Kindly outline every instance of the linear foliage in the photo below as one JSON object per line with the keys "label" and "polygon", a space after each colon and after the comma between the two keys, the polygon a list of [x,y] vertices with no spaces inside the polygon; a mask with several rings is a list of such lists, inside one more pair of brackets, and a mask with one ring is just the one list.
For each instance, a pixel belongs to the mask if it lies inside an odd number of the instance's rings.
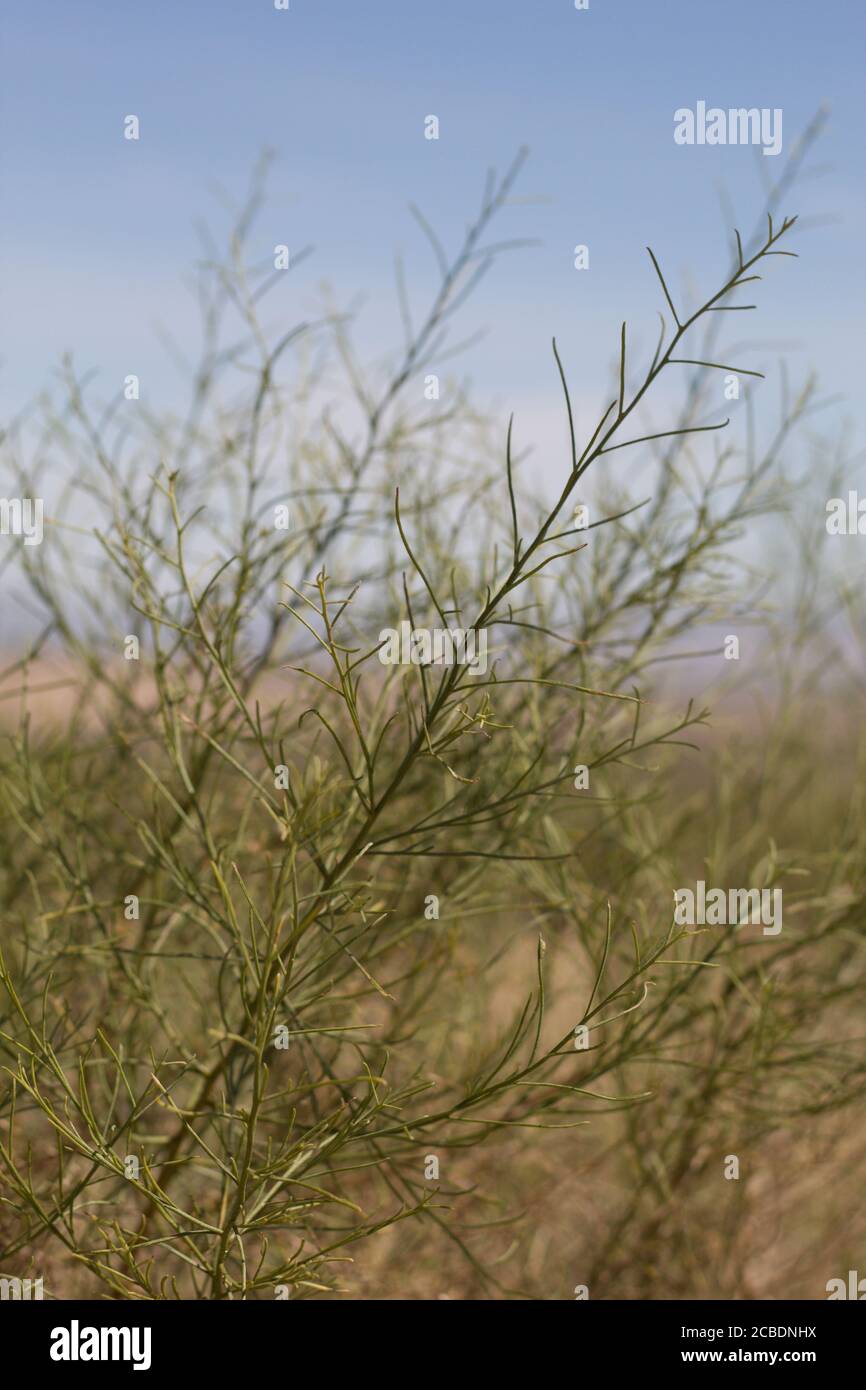
{"label": "linear foliage", "polygon": [[[489,241],[523,163],[487,183],[478,216],[452,259],[419,212],[439,265],[440,285],[417,327],[400,274],[405,343],[388,375],[361,368],[347,316],[332,309],[273,338],[262,317],[280,275],[248,263],[258,181],[222,254],[210,246],[198,280],[205,342],[184,419],[91,404],[92,388],[66,363],[64,408],[46,411],[39,447],[63,457],[67,486],[44,545],[22,562],[42,633],[6,676],[19,682],[2,758],[3,822],[0,1191],[6,1267],[61,1246],[86,1272],[88,1290],[132,1299],[314,1296],[345,1288],[354,1246],[391,1226],[404,1230],[406,1252],[436,1226],[484,1293],[523,1291],[520,1268],[493,1266],[485,1240],[512,1215],[492,1191],[470,1231],[459,1215],[472,1187],[465,1152],[549,1142],[540,1131],[618,1123],[627,1192],[583,1271],[603,1291],[669,1232],[672,1194],[699,1162],[763,1142],[794,1116],[842,1108],[863,1091],[863,1070],[821,1021],[860,991],[858,906],[849,889],[863,834],[852,810],[846,843],[798,889],[799,851],[780,851],[766,828],[783,819],[791,732],[781,711],[766,766],[777,760],[760,815],[735,832],[742,767],[722,768],[718,819],[695,841],[701,794],[674,795],[676,762],[709,715],[689,702],[677,711],[655,686],[660,663],[684,653],[693,634],[756,593],[735,542],[781,503],[776,486],[785,447],[815,403],[811,382],[784,400],[780,424],[762,443],[749,396],[745,437],[718,413],[719,371],[759,376],[719,355],[726,315],[750,309],[740,295],[790,250],[794,219],[778,214],[803,152],[786,171],[754,236],[733,235],[733,262],[691,311],[679,304],[652,249],[663,314],[650,361],[621,326],[614,390],[588,429],[574,418],[567,365],[552,345],[570,444],[556,501],[548,509],[526,479],[512,421],[503,444],[456,381],[440,409],[421,399],[423,373],[447,358],[451,321],[507,242]],[[709,881],[785,884],[787,929],[776,939],[673,927],[672,888],[694,869]],[[403,622],[486,633],[490,667],[381,665],[380,630]],[[40,659],[59,661],[66,722],[33,722],[31,680]],[[826,972],[812,1000],[816,1032],[805,1039],[798,961],[818,944]],[[645,414],[660,376],[682,386],[681,405],[660,429]],[[608,454],[651,464],[651,494],[637,503]],[[6,436],[7,467],[26,478],[24,429]],[[573,520],[589,472],[598,482],[589,530]],[[329,407],[338,372],[355,405],[351,417]],[[504,1007],[497,986],[504,972],[522,996]],[[589,768],[590,790],[574,790],[574,764]],[[274,507],[286,502],[292,528],[274,529]],[[139,638],[140,661],[122,659],[128,636]]]}

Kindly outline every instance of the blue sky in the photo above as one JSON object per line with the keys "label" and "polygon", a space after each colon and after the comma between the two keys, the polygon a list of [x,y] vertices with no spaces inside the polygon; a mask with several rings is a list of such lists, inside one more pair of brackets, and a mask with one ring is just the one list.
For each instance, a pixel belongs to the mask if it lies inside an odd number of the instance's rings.
{"label": "blue sky", "polygon": [[[658,291],[643,247],[655,247],[674,285],[713,288],[727,257],[719,189],[724,185],[744,229],[761,207],[761,177],[780,162],[746,147],[678,147],[673,140],[673,112],[696,104],[782,108],[785,149],[822,103],[830,103],[830,123],[811,164],[830,166],[800,189],[789,211],[833,218],[801,233],[799,262],[776,261],[748,325],[757,343],[750,365],[773,365],[777,344],[788,344],[794,370],[815,366],[827,388],[842,392],[861,431],[864,286],[864,7],[846,0],[731,0],[723,5],[684,0],[593,0],[585,13],[566,0],[296,0],[286,14],[268,0],[3,0],[0,159],[4,211],[0,226],[0,410],[15,410],[48,381],[62,351],[72,348],[79,369],[97,369],[106,397],[134,370],[151,405],[176,401],[179,383],[155,328],[162,323],[193,348],[197,318],[183,278],[200,250],[193,223],[204,215],[217,228],[227,225],[214,185],[239,196],[263,146],[277,155],[254,249],[265,258],[277,242],[316,248],[294,277],[271,321],[292,323],[309,312],[324,280],[345,304],[363,290],[362,339],[374,353],[399,340],[393,288],[393,253],[404,253],[411,292],[420,307],[434,285],[432,258],[406,206],[418,202],[452,248],[477,206],[487,166],[504,167],[523,143],[531,149],[519,192],[541,198],[505,210],[500,235],[540,238],[541,246],[511,253],[485,282],[463,323],[489,331],[463,362],[484,398],[542,433],[558,399],[548,343],[555,332],[578,389],[595,398],[614,351],[619,322],[628,317],[639,341],[651,342]],[[571,250],[578,241],[591,247],[591,271],[574,271]],[[423,118],[434,112],[441,122],[440,140],[424,141]],[[140,142],[122,139],[123,117],[140,116]]]}

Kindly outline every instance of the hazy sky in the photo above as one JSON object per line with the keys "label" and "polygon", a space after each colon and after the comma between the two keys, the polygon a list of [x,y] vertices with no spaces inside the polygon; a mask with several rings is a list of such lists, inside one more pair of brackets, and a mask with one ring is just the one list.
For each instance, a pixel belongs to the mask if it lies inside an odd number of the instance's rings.
{"label": "hazy sky", "polygon": [[[483,395],[542,435],[558,396],[548,343],[555,332],[577,389],[595,399],[624,316],[640,341],[652,342],[658,291],[644,248],[653,245],[676,287],[714,288],[727,259],[719,192],[723,185],[744,230],[761,206],[761,180],[783,161],[749,147],[676,146],[674,110],[697,104],[782,108],[785,152],[822,102],[830,103],[830,121],[812,163],[830,168],[801,187],[788,210],[835,219],[801,233],[799,262],[776,260],[747,327],[758,344],[749,365],[773,367],[776,342],[790,344],[794,366],[815,365],[828,389],[845,392],[852,417],[862,426],[864,279],[864,6],[849,0],[659,0],[591,0],[588,12],[562,0],[293,0],[288,14],[261,0],[6,0],[2,8],[0,291],[0,408],[14,411],[48,380],[62,350],[73,349],[79,369],[96,369],[107,397],[134,371],[151,406],[177,398],[177,377],[154,328],[161,322],[194,346],[195,311],[183,278],[200,249],[193,223],[202,216],[225,228],[216,184],[239,196],[263,146],[276,151],[268,205],[256,229],[255,251],[265,258],[277,242],[316,248],[286,287],[270,321],[291,323],[311,310],[321,281],[331,282],[342,304],[367,291],[360,329],[375,352],[398,340],[393,291],[393,253],[404,253],[410,287],[419,308],[434,285],[432,259],[406,205],[417,202],[452,248],[478,203],[487,165],[504,166],[524,143],[532,152],[518,191],[544,199],[507,209],[498,234],[541,239],[541,246],[511,253],[484,283],[463,324],[490,330],[464,363]],[[141,119],[140,141],[123,139],[123,119],[132,112]],[[575,243],[590,247],[590,271],[573,269]],[[424,140],[424,117],[439,117],[440,140]]]}

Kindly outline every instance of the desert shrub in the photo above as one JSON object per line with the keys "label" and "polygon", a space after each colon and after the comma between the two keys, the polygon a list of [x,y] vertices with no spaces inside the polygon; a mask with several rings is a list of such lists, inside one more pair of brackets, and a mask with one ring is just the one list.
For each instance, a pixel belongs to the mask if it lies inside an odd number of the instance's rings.
{"label": "desert shrub", "polygon": [[[442,285],[416,329],[403,291],[406,343],[389,372],[362,370],[341,312],[270,335],[262,306],[280,276],[248,262],[258,191],[241,214],[225,252],[200,268],[204,347],[184,418],[98,403],[68,362],[62,408],[47,407],[38,442],[64,482],[44,546],[24,552],[20,572],[41,632],[12,665],[3,758],[2,1141],[0,1167],[5,1262],[56,1260],[53,1287],[138,1299],[326,1296],[338,1290],[436,1293],[438,1275],[413,1273],[444,1243],[467,1292],[567,1296],[576,1281],[600,1294],[675,1293],[706,1264],[692,1223],[707,1224],[719,1294],[733,1297],[751,1275],[731,1241],[778,1137],[805,1118],[846,1112],[864,1084],[845,1029],[860,991],[861,806],[853,788],[830,812],[845,833],[817,847],[790,811],[808,738],[793,720],[816,691],[789,653],[765,697],[775,709],[770,732],[746,731],[740,757],[707,742],[707,714],[660,677],[717,618],[764,621],[738,542],[782,507],[781,463],[816,401],[811,381],[786,396],[780,425],[761,431],[758,397],[743,442],[719,412],[718,370],[758,376],[718,354],[726,318],[765,272],[789,274],[796,220],[779,211],[803,153],[798,153],[751,237],[733,236],[733,259],[691,309],[677,303],[652,252],[663,313],[655,353],[642,353],[622,324],[612,394],[583,433],[572,409],[567,366],[553,345],[568,443],[556,502],[540,499],[514,437],[480,416],[457,381],[435,407],[420,386],[479,276],[504,247],[487,239],[520,170],[487,181],[480,212],[453,260],[421,218],[439,261]],[[785,929],[780,935],[685,928],[672,920],[672,891],[690,879],[785,888]],[[570,1253],[551,1242],[556,1269],[527,1250],[519,1214],[555,1184],[544,1154],[580,1169],[579,1192],[596,1212]],[[404,623],[411,631],[474,634],[452,664],[383,660]],[[709,1219],[728,1154],[751,1155],[754,1181],[733,1184],[724,1222]],[[680,380],[682,403],[661,428],[647,415],[659,378]],[[4,440],[9,476],[29,477],[24,427]],[[607,456],[643,458],[640,496]],[[62,690],[62,710],[39,716],[41,684]],[[804,595],[798,630],[806,651],[815,596]],[[332,408],[341,370],[354,406]],[[709,764],[682,763],[698,739]]]}

